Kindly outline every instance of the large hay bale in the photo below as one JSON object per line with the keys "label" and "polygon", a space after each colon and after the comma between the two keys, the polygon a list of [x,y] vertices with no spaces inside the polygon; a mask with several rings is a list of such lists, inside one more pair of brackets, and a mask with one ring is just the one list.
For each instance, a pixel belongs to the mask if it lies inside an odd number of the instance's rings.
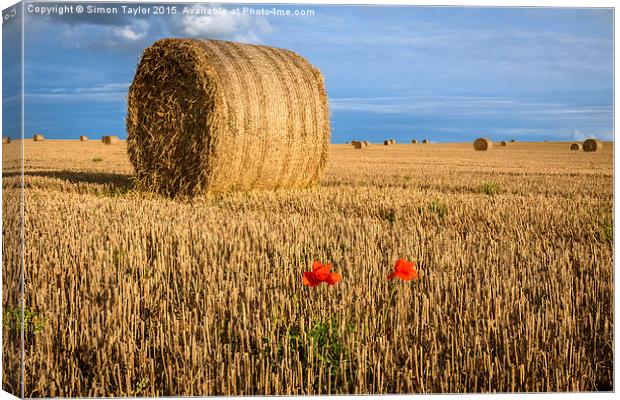
{"label": "large hay bale", "polygon": [[425,144],[429,143],[429,140],[427,139],[425,139],[421,142],[424,144]]}
{"label": "large hay bale", "polygon": [[419,142],[415,139],[414,139],[410,142],[413,144],[417,144]]}
{"label": "large hay bale", "polygon": [[476,151],[486,151],[492,148],[492,142],[490,139],[486,138],[479,138],[474,141],[473,146]]}
{"label": "large hay bale", "polygon": [[575,151],[580,151],[582,148],[581,144],[576,142],[574,143],[572,143],[570,147],[570,150]]}
{"label": "large hay bale", "polygon": [[103,139],[103,143],[109,145],[118,143],[121,140],[116,136],[104,136]]}
{"label": "large hay bale", "polygon": [[384,140],[384,145],[387,146],[391,144],[391,141],[389,140]]}
{"label": "large hay bale", "polygon": [[354,148],[357,149],[362,149],[364,146],[363,142],[359,141],[352,141],[351,143]]}
{"label": "large hay bale", "polygon": [[317,183],[322,177],[326,163],[330,136],[329,109],[322,74],[306,60],[292,51],[270,47],[213,40],[179,39],[161,39],[144,51],[128,95],[127,138],[128,153],[135,170],[139,187],[171,196],[189,196],[229,190],[247,190],[255,188],[306,187]]}
{"label": "large hay bale", "polygon": [[105,143],[106,139],[107,136],[102,136],[101,141],[103,143]]}
{"label": "large hay bale", "polygon": [[588,152],[594,152],[602,149],[603,145],[601,141],[597,139],[591,138],[592,139],[587,139],[583,144],[583,151]]}
{"label": "large hay bale", "polygon": [[88,137],[83,135],[82,134],[79,138],[80,141],[88,141]]}
{"label": "large hay bale", "polygon": [[41,142],[44,141],[44,136],[41,134],[34,134],[33,137],[33,141],[37,142]]}
{"label": "large hay bale", "polygon": [[362,141],[363,147],[367,147],[369,146],[369,142],[367,141]]}
{"label": "large hay bale", "polygon": [[506,141],[501,141],[500,144],[500,146],[507,146],[507,145]]}
{"label": "large hay bale", "polygon": [[11,138],[9,137],[2,137],[2,142],[3,144],[7,144],[11,143]]}

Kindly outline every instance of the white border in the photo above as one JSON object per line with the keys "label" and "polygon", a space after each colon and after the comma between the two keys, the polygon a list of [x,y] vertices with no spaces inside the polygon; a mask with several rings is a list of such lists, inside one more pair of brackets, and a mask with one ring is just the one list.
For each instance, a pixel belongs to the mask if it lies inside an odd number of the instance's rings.
{"label": "white border", "polygon": [[[482,7],[597,7],[614,8],[614,70],[616,65],[616,52],[618,41],[618,32],[615,28],[615,10],[616,2],[608,0],[574,1],[550,0],[541,1],[527,0],[506,0],[501,2],[490,0],[464,1],[444,0],[427,0],[423,1],[409,0],[368,1],[360,0],[316,0],[312,1],[290,0],[286,1],[270,0],[254,0],[246,1],[220,0],[212,3],[225,4],[229,3],[260,4],[306,4],[329,5],[367,5],[386,6],[393,5],[428,6],[459,6]],[[387,395],[365,396],[373,398],[391,400],[413,398],[445,400],[463,397],[474,400],[500,397],[504,399],[515,398],[519,399],[544,397],[546,399],[579,399],[583,396],[591,396],[596,399],[616,398],[616,393],[590,393],[551,393],[539,394],[535,393],[521,394],[498,394],[492,395],[478,394],[456,395]],[[615,277],[617,270],[614,266],[614,350],[617,349],[616,342],[618,322],[615,317],[619,315],[617,289],[615,285]],[[615,110],[618,93],[617,81],[614,74],[614,138],[618,129]],[[614,357],[614,387],[620,384],[618,378],[620,369],[617,363],[617,351]],[[614,153],[614,201],[617,194],[618,178],[615,172],[618,166],[618,161]],[[144,3],[188,3],[188,1],[178,0],[152,0]],[[0,0],[0,9],[4,9],[18,2],[10,0]],[[0,400],[16,398],[0,390]],[[94,1],[86,1],[66,0],[57,2],[70,3],[94,3]],[[617,232],[618,226],[614,203],[614,232]],[[614,237],[614,256],[620,246]],[[0,72],[2,56],[1,47],[2,33],[0,28]],[[325,396],[305,396],[302,398],[317,399]],[[264,399],[264,397],[256,397],[242,397],[246,399]],[[347,395],[338,397],[347,398],[353,398],[358,396]],[[180,397],[169,397],[169,399],[185,399]],[[281,396],[277,398],[293,398],[295,397]],[[2,117],[2,111],[0,106],[0,122]],[[2,89],[2,83],[0,79],[0,94]],[[0,335],[0,350],[2,345],[2,339]],[[22,68],[24,54],[22,48]],[[22,113],[22,131],[24,118]],[[0,220],[2,215],[2,211],[0,206]],[[3,374],[0,370],[0,382]],[[0,199],[2,189],[0,184]],[[2,294],[0,285],[0,300]],[[136,4],[141,1],[132,1]],[[36,2],[31,0],[27,2]]]}

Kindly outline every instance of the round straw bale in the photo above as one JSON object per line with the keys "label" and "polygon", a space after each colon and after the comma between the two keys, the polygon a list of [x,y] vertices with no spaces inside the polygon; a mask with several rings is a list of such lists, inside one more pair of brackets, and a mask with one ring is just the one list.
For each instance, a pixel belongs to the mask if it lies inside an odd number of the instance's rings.
{"label": "round straw bale", "polygon": [[103,139],[103,143],[104,143],[108,145],[115,144],[119,142],[119,138],[116,136],[104,136]]}
{"label": "round straw bale", "polygon": [[33,137],[33,141],[37,142],[41,142],[44,141],[44,136],[41,134],[34,134]]}
{"label": "round straw bale", "polygon": [[500,144],[500,146],[507,146],[507,145],[506,141],[501,141]]}
{"label": "round straw bale", "polygon": [[351,143],[355,149],[362,149],[364,146],[363,142],[357,141],[352,141]]}
{"label": "round straw bale", "polygon": [[517,141],[513,139],[509,142],[514,143]]}
{"label": "round straw bale", "polygon": [[213,40],[183,39],[161,39],[144,51],[128,94],[127,137],[128,155],[135,169],[138,187],[170,196],[190,196],[230,190],[269,189],[285,187],[307,187],[315,184],[321,179],[326,165],[330,135],[329,110],[322,73],[305,59],[291,51],[271,47]]}
{"label": "round straw bale", "polygon": [[580,151],[582,149],[582,145],[580,143],[574,142],[576,143],[572,143],[570,147],[570,150],[575,151]]}
{"label": "round straw bale", "polygon": [[83,135],[81,135],[79,139],[81,141],[88,141],[88,137]]}
{"label": "round straw bale", "polygon": [[363,147],[367,147],[369,146],[369,142],[367,141],[362,141]]}
{"label": "round straw bale", "polygon": [[492,146],[492,142],[490,139],[484,138],[479,138],[474,141],[473,145],[475,150],[480,151],[484,151],[488,150],[493,147]]}
{"label": "round straw bale", "polygon": [[425,139],[421,142],[424,144],[425,144],[429,143],[428,139]]}
{"label": "round straw bale", "polygon": [[11,143],[11,138],[9,137],[2,137],[2,142],[3,144],[7,143],[5,144]]}
{"label": "round straw bale", "polygon": [[588,152],[594,152],[602,149],[603,145],[601,141],[597,139],[591,138],[592,139],[587,139],[583,144],[583,151]]}
{"label": "round straw bale", "polygon": [[391,144],[391,141],[389,140],[384,140],[384,145],[387,146]]}
{"label": "round straw bale", "polygon": [[417,144],[419,142],[415,139],[414,139],[410,142],[413,144]]}

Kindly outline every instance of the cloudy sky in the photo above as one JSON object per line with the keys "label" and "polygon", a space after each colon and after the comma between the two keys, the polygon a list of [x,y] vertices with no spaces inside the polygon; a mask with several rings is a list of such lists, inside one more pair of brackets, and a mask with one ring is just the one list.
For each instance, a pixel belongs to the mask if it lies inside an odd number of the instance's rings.
{"label": "cloudy sky", "polygon": [[[314,16],[196,15],[124,15],[120,3],[112,3],[120,11],[117,15],[104,14],[72,13],[44,15],[26,10],[25,62],[26,100],[26,137],[40,131],[50,138],[75,138],[83,134],[95,137],[107,134],[125,135],[126,95],[142,50],[161,37],[216,38],[288,48],[304,56],[324,72],[332,113],[332,142],[343,142],[353,139],[382,140],[387,136],[403,141],[425,137],[438,142],[471,140],[483,134],[493,139],[542,140],[573,140],[592,135],[607,139],[613,138],[613,15],[611,9],[335,6],[277,5],[279,9],[312,11]],[[15,129],[11,124],[11,104],[7,100],[4,110],[3,135]],[[4,24],[4,51],[10,51],[11,23]],[[245,5],[205,5],[189,8],[241,8]],[[5,84],[4,98],[10,100],[12,86]],[[254,4],[253,9],[274,7]],[[183,5],[176,2],[177,11],[182,11]]]}

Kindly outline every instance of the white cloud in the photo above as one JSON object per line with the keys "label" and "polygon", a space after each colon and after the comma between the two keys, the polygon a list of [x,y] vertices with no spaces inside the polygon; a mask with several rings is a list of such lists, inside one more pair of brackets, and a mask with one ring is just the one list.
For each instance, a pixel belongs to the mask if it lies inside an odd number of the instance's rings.
{"label": "white cloud", "polygon": [[105,83],[72,87],[49,87],[26,93],[27,100],[62,101],[68,101],[72,102],[79,101],[114,102],[124,101],[127,95],[129,83],[116,82],[118,83]]}
{"label": "white cloud", "polygon": [[146,36],[150,27],[149,21],[144,20],[137,20],[131,25],[124,25],[126,26],[112,28],[112,32],[117,36],[124,39],[131,40],[137,40],[141,39]]}
{"label": "white cloud", "polygon": [[[211,9],[220,10],[216,14],[202,15],[190,14],[177,19],[168,21],[171,31],[176,34],[188,37],[226,39],[244,42],[261,42],[261,36],[272,33],[274,29],[268,21],[263,17],[233,13],[226,9],[211,5]],[[204,10],[204,6],[197,5],[192,8],[194,10]]]}
{"label": "white cloud", "polygon": [[566,104],[555,102],[534,101],[517,98],[481,96],[451,96],[413,95],[411,96],[330,98],[331,110],[363,112],[378,114],[397,114],[421,116],[465,117],[494,116],[502,117],[509,116],[528,119],[528,120],[553,118],[565,120],[594,120],[598,119],[607,120],[612,118],[613,110],[611,106],[580,105]]}

